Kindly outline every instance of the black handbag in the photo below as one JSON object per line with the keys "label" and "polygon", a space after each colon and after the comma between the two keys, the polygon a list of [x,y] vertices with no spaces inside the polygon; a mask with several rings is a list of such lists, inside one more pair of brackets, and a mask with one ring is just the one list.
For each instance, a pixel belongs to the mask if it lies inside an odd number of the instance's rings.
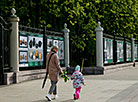
{"label": "black handbag", "polygon": [[[42,88],[44,88],[48,74],[48,73],[47,71],[42,85]],[[50,60],[52,56],[52,55],[56,54],[53,52],[50,56],[48,62],[47,70],[48,69],[49,71],[49,66]]]}

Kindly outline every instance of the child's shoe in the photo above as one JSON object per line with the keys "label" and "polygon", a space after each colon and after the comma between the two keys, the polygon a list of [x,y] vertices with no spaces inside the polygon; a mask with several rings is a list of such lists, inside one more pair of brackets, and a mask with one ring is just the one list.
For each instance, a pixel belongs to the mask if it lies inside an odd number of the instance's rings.
{"label": "child's shoe", "polygon": [[75,93],[74,96],[74,100],[76,100],[77,99]]}

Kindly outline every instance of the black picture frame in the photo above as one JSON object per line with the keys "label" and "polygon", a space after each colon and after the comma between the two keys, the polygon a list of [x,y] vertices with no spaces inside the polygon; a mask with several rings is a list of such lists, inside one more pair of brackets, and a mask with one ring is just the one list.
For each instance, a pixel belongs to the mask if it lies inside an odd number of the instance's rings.
{"label": "black picture frame", "polygon": [[[20,34],[19,39],[19,47],[22,48],[28,48],[28,37],[29,36]],[[24,39],[23,40],[23,38],[24,38]]]}
{"label": "black picture frame", "polygon": [[[19,64],[28,63],[28,51],[24,51],[20,50],[19,53]],[[25,55],[23,57],[23,52]]]}

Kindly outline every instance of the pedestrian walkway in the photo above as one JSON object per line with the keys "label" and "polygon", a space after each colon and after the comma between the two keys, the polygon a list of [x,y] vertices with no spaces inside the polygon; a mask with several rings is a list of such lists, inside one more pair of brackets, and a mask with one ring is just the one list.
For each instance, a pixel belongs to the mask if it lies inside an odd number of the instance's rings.
{"label": "pedestrian walkway", "polygon": [[[79,100],[75,101],[73,99],[73,94],[74,90],[72,86],[72,82],[70,79],[66,84],[61,77],[58,83],[58,94],[59,98],[56,100],[51,101],[54,102],[138,102],[138,68],[136,67],[128,66],[131,68],[128,68],[121,70],[109,73],[110,72],[103,74],[105,75],[90,75],[84,76],[85,78],[86,86],[83,86],[81,92],[81,97]],[[49,78],[46,83],[46,87],[43,89],[41,89],[41,87],[43,79],[38,79],[40,80],[34,80],[12,85],[6,86],[0,86],[0,102],[48,102],[46,98],[45,99],[45,94],[47,94],[50,84]]]}

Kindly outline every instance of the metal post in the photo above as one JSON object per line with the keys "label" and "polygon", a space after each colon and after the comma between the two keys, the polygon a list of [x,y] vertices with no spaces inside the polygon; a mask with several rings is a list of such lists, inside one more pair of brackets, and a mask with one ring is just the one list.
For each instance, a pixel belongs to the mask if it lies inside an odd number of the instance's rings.
{"label": "metal post", "polygon": [[135,68],[135,52],[134,54],[135,50],[135,44],[134,39],[132,34],[131,33],[131,38],[132,46],[131,44],[132,50],[131,48],[132,58],[133,65]]}
{"label": "metal post", "polygon": [[46,32],[46,23],[44,23],[43,26],[44,26],[43,29],[43,47],[44,51],[43,49],[44,56],[43,67],[46,68],[46,61],[47,49],[47,45]]}
{"label": "metal post", "polygon": [[123,46],[124,50],[124,62],[126,62],[126,37],[125,33],[123,34],[124,40],[124,46],[123,44],[124,48]]}
{"label": "metal post", "polygon": [[114,65],[117,61],[117,45],[116,38],[115,29],[113,32],[114,39],[113,42],[113,59]]}
{"label": "metal post", "polygon": [[1,71],[0,75],[1,73],[1,81],[2,79],[1,84],[4,84],[4,38],[3,34],[4,36],[3,31],[3,25],[1,25],[1,32],[2,36],[1,39],[2,37],[1,41],[2,39],[1,43],[2,47],[1,52],[2,50],[1,54],[3,55],[0,56],[1,58],[1,64],[2,64],[0,69]]}

